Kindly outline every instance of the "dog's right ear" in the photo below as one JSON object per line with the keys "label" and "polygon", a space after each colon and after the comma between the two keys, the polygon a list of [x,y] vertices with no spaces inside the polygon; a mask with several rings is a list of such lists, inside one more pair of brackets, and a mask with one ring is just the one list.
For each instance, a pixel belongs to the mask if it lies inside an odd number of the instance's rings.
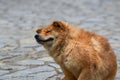
{"label": "dog's right ear", "polygon": [[60,30],[64,30],[65,32],[65,28],[66,26],[62,23],[64,22],[59,21],[55,21],[51,24],[53,25],[55,29]]}

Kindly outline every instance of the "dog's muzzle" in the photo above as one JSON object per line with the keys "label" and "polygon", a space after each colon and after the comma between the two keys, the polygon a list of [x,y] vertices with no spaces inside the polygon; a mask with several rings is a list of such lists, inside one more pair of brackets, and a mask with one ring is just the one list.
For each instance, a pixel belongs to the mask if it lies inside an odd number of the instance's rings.
{"label": "dog's muzzle", "polygon": [[50,37],[51,38],[44,39],[39,35],[38,34],[34,36],[37,42],[40,43],[47,42],[55,40],[54,39]]}

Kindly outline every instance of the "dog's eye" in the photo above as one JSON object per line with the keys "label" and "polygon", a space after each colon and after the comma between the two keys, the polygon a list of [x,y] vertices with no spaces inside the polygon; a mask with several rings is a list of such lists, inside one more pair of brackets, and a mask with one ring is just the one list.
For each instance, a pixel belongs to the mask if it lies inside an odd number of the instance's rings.
{"label": "dog's eye", "polygon": [[52,32],[50,31],[52,30],[48,30],[48,31],[45,32],[47,33]]}

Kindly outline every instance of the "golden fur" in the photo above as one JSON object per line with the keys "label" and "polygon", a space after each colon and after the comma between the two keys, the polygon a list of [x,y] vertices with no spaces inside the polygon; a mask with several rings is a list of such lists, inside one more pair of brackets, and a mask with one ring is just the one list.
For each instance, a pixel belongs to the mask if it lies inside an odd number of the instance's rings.
{"label": "golden fur", "polygon": [[55,21],[50,25],[46,26],[45,28],[39,29],[35,32],[39,33],[37,34],[42,37],[42,39],[46,40],[49,38],[53,38],[54,40],[43,42],[39,42],[39,40],[38,39],[38,43],[42,44],[48,51],[49,55],[53,57],[57,64],[58,63],[60,65],[65,75],[65,77],[61,80],[115,80],[115,76],[117,71],[117,64],[116,57],[113,51],[113,50],[106,39],[103,37],[87,31],[81,30],[83,29],[78,29],[75,27],[66,23],[67,22]]}

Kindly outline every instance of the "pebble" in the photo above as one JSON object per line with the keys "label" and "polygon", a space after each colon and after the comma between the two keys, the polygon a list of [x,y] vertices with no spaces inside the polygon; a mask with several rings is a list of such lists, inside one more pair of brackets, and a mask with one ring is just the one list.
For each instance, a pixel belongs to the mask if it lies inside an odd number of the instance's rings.
{"label": "pebble", "polygon": [[16,64],[21,65],[44,65],[44,61],[39,60],[35,60],[27,59],[29,60],[24,60],[16,62]]}

